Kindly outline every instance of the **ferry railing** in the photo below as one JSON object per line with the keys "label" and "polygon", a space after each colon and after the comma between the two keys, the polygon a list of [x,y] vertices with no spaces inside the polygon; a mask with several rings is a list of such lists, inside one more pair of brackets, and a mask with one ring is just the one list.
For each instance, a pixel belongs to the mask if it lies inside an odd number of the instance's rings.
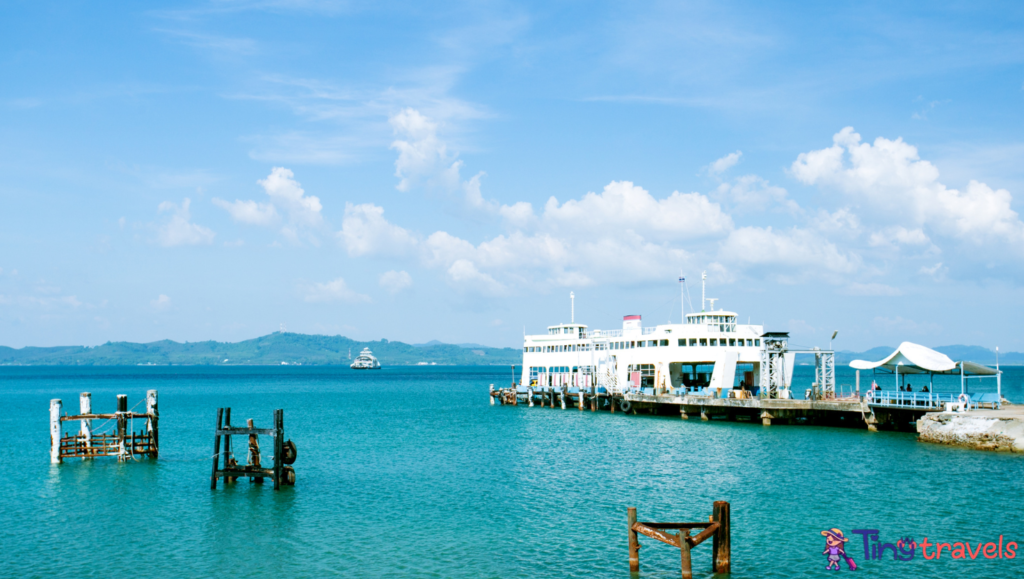
{"label": "ferry railing", "polygon": [[[934,408],[943,408],[946,403],[959,404],[959,395],[929,392],[913,392],[882,390],[875,390],[867,392],[865,399],[870,406],[933,409]],[[969,409],[978,409],[978,404],[969,398],[967,405]]]}
{"label": "ferry railing", "polygon": [[584,337],[596,338],[599,337],[622,337],[623,330],[619,329],[615,330],[604,330],[596,329],[587,333]]}
{"label": "ferry railing", "polygon": [[645,327],[643,328],[642,329],[642,335],[647,335],[655,333],[657,331],[657,327]]}

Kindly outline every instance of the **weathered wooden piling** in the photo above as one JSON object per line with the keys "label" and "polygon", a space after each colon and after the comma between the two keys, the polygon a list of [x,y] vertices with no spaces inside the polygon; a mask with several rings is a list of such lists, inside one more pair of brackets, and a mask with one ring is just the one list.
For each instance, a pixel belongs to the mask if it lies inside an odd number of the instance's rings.
{"label": "weathered wooden piling", "polygon": [[634,527],[637,522],[637,512],[635,507],[628,507],[627,511],[628,533],[629,559],[629,567],[631,572],[639,572],[639,544],[637,532]]}
{"label": "weathered wooden piling", "polygon": [[[293,441],[284,441],[283,409],[274,410],[274,426],[270,428],[256,428],[252,419],[247,419],[245,427],[238,428],[230,426],[230,409],[218,408],[217,413],[217,420],[215,432],[213,464],[211,478],[211,489],[216,489],[218,477],[224,477],[226,482],[232,482],[240,477],[249,477],[252,482],[261,483],[266,475],[272,478],[275,490],[279,489],[282,484],[293,485],[296,479],[294,469],[288,466],[294,462],[297,456],[297,449]],[[248,439],[248,464],[239,466],[231,454],[231,435],[246,435]],[[258,435],[267,435],[273,437],[273,464],[271,468],[264,468],[261,463]],[[223,456],[223,468],[217,467]],[[221,449],[222,436],[224,450]]]}
{"label": "weathered wooden piling", "polygon": [[159,429],[158,394],[157,390],[147,390],[147,415],[149,416],[147,420],[147,432],[151,438],[151,442],[149,456],[153,458],[158,458],[158,451],[159,445],[158,441],[159,435],[158,436]]}
{"label": "weathered wooden piling", "polygon": [[[88,456],[91,446],[92,420],[88,418],[83,418],[80,422],[80,432],[83,443],[86,448],[86,458],[92,458]],[[87,392],[80,393],[80,415],[84,416],[91,415],[91,393]]]}
{"label": "weathered wooden piling", "polygon": [[[713,542],[712,551],[712,570],[716,573],[731,573],[730,534],[730,514],[728,502],[718,501],[713,504],[713,513],[707,522],[685,522],[681,523],[663,522],[637,522],[636,507],[628,507],[627,512],[629,556],[630,572],[639,572],[639,548],[638,534],[642,534],[680,549],[681,575],[684,579],[692,579],[692,568],[691,549],[712,537]],[[697,535],[690,537],[691,529],[702,529]],[[669,534],[666,530],[678,530],[678,534]]]}
{"label": "weathered wooden piling", "polygon": [[[158,433],[157,390],[147,391],[147,413],[137,413],[127,410],[127,395],[117,395],[116,412],[109,414],[96,414],[92,412],[92,395],[87,392],[79,394],[80,412],[73,416],[61,415],[61,400],[51,401],[51,462],[59,463],[65,458],[81,458],[85,459],[104,456],[116,456],[122,461],[131,460],[137,455],[147,455],[154,458],[158,457]],[[96,418],[114,422],[114,432],[106,434],[94,432],[93,423]],[[129,431],[129,426],[134,418],[145,419],[145,432]],[[61,422],[79,422],[78,432],[72,432],[65,436],[62,431]]]}
{"label": "weathered wooden piling", "polygon": [[713,571],[717,573],[731,573],[731,538],[730,503],[723,501],[716,501],[713,505],[713,513],[712,518],[713,522],[718,523],[719,527],[713,538]]}
{"label": "weathered wooden piling", "polygon": [[61,450],[61,417],[62,401],[59,399],[52,399],[50,403],[50,423],[51,451],[50,455],[52,464],[58,464],[62,462]]}

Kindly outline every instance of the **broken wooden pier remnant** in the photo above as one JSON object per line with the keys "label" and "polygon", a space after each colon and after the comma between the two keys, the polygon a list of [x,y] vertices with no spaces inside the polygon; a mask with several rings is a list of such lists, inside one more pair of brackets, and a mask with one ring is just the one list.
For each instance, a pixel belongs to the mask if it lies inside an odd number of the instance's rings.
{"label": "broken wooden pier remnant", "polygon": [[[65,458],[91,458],[116,455],[120,461],[126,461],[138,456],[158,457],[158,417],[157,390],[148,390],[146,397],[146,413],[137,413],[127,408],[127,395],[116,395],[117,404],[115,413],[97,414],[92,413],[91,393],[85,392],[80,394],[80,412],[76,415],[62,415],[62,399],[52,399],[50,405],[51,463],[58,464]],[[79,432],[64,435],[62,426],[63,422],[80,422]],[[134,419],[140,419],[145,421],[138,433],[134,431]],[[93,420],[106,420],[94,429]],[[103,432],[110,425],[111,433]]]}
{"label": "broken wooden pier remnant", "polygon": [[[296,480],[294,469],[290,465],[294,463],[297,457],[297,448],[291,440],[284,441],[283,416],[283,409],[274,410],[274,428],[255,428],[253,420],[249,418],[245,427],[232,427],[230,423],[231,415],[231,408],[218,408],[214,443],[213,468],[211,479],[211,489],[216,489],[218,477],[224,477],[226,483],[231,483],[242,477],[249,477],[252,482],[261,483],[265,477],[271,477],[274,483],[274,490],[280,489],[281,484],[294,485]],[[231,439],[232,435],[242,435],[248,437],[247,465],[239,465],[233,454]],[[262,467],[259,441],[259,435],[271,436],[273,440],[273,467],[267,468]],[[222,468],[217,467],[222,462]],[[223,438],[223,451],[221,446]]]}
{"label": "broken wooden pier remnant", "polygon": [[[629,564],[631,572],[639,572],[639,550],[641,546],[638,539],[638,534],[642,534],[680,549],[681,575],[683,579],[692,579],[691,549],[697,546],[709,538],[713,538],[712,555],[712,571],[716,573],[731,573],[730,506],[728,502],[716,501],[713,506],[713,513],[707,522],[685,522],[679,523],[637,522],[636,507],[629,507],[627,512],[628,528]],[[690,532],[695,529],[702,529],[699,533],[691,537]],[[676,534],[665,532],[668,530],[679,530]]]}

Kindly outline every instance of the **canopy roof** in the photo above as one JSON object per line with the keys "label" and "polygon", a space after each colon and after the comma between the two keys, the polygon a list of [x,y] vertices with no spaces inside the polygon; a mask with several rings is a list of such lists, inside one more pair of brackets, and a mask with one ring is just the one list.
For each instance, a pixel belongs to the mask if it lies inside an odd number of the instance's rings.
{"label": "canopy roof", "polygon": [[900,374],[908,373],[919,374],[927,373],[938,374],[952,374],[977,375],[994,375],[998,373],[995,369],[982,365],[966,361],[955,362],[945,355],[937,351],[927,347],[909,342],[903,342],[892,354],[878,362],[872,362],[861,360],[855,360],[850,363],[850,367],[859,370],[875,369],[880,367],[890,371],[896,371],[897,367]]}

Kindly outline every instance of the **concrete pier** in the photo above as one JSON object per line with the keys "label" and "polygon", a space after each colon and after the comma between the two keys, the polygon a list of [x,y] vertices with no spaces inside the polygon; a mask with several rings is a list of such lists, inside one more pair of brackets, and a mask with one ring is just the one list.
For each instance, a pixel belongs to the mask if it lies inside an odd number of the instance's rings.
{"label": "concrete pier", "polygon": [[972,448],[982,450],[1004,451],[1024,453],[1024,406],[1013,405],[997,410],[977,410],[964,413],[950,412],[936,412],[927,414],[917,421],[917,430],[921,441]]}

